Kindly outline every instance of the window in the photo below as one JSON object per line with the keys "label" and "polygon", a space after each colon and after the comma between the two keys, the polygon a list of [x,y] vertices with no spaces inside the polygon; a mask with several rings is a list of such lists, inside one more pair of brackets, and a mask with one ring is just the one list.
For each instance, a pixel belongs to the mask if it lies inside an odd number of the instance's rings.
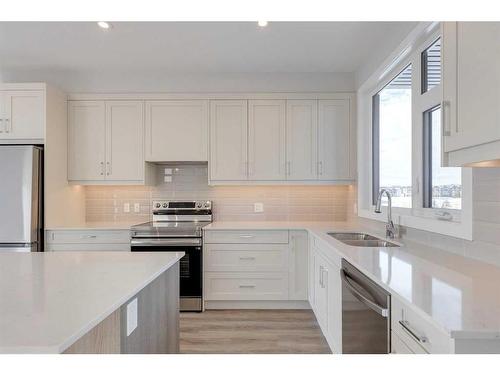
{"label": "window", "polygon": [[[391,194],[393,207],[412,208],[412,89],[411,85],[412,67],[409,65],[381,90],[373,96],[372,103],[373,139],[373,204],[377,199],[380,189],[387,189]],[[388,201],[381,202],[386,205]]]}
{"label": "window", "polygon": [[418,229],[471,240],[472,236],[472,171],[468,168],[442,168],[441,99],[442,72],[440,64],[443,60],[438,24],[436,23],[410,38],[405,45],[400,47],[391,54],[395,58],[377,69],[358,90],[358,104],[360,109],[358,123],[358,216],[381,221],[386,221],[387,200],[384,195],[382,215],[373,210],[382,187],[392,193],[393,219],[396,224]]}
{"label": "window", "polygon": [[430,46],[422,52],[421,57],[422,74],[421,75],[422,88],[421,92],[425,93],[434,87],[440,85],[441,81],[441,39],[439,38]]}
{"label": "window", "polygon": [[452,209],[461,210],[462,187],[461,182],[461,168],[441,167],[441,109],[439,105],[433,108],[424,112],[423,135],[423,207],[427,208],[448,209]]}

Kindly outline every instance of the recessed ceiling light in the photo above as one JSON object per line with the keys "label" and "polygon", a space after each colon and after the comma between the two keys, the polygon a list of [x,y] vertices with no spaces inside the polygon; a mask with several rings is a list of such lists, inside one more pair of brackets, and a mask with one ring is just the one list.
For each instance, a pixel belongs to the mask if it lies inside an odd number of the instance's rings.
{"label": "recessed ceiling light", "polygon": [[98,23],[97,21],[98,26],[103,29],[110,29],[112,25],[107,22],[103,21],[99,21]]}
{"label": "recessed ceiling light", "polygon": [[261,27],[266,27],[268,25],[268,21],[258,21],[258,25]]}

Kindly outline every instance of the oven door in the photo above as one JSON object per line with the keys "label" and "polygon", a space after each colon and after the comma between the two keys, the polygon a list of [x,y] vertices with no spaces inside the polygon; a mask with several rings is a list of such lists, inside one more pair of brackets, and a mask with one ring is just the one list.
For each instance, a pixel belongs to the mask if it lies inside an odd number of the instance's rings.
{"label": "oven door", "polygon": [[180,261],[180,287],[181,311],[201,311],[202,307],[202,242],[200,238],[132,238],[131,243],[131,251],[136,252],[184,252],[185,256]]}

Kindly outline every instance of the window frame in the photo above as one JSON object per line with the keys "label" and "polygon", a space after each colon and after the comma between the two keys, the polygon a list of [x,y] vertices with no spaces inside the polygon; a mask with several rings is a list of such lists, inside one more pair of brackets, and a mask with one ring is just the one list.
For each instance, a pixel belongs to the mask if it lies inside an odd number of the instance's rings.
{"label": "window frame", "polygon": [[468,168],[462,168],[462,210],[431,208],[424,208],[423,201],[423,112],[442,104],[442,83],[422,93],[422,53],[441,37],[438,23],[421,23],[368,79],[358,89],[358,216],[379,221],[386,221],[387,207],[382,207],[383,214],[374,214],[373,191],[374,162],[373,135],[372,129],[375,112],[373,108],[373,97],[407,66],[412,64],[412,208],[393,207],[393,221],[400,225],[470,240],[472,239],[472,170]]}

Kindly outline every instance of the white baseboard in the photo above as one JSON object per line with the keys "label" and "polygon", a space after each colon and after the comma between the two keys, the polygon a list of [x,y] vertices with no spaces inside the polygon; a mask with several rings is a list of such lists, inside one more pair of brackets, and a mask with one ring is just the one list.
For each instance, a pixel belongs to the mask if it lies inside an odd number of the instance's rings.
{"label": "white baseboard", "polygon": [[205,301],[204,306],[205,310],[226,309],[312,309],[308,301]]}

